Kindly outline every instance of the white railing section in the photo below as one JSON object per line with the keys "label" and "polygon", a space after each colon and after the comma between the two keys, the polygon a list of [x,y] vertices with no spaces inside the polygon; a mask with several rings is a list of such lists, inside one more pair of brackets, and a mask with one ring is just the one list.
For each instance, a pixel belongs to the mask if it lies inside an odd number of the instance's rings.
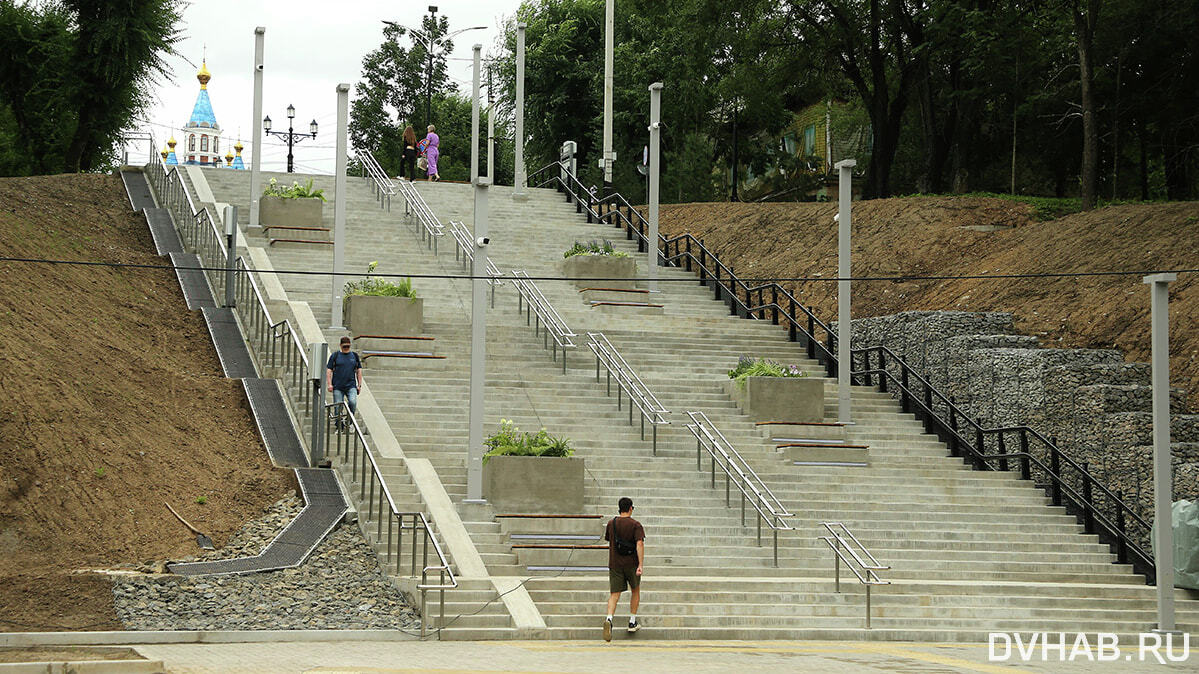
{"label": "white railing section", "polygon": [[421,233],[421,238],[437,254],[437,240],[444,235],[444,227],[429,207],[411,182],[400,179],[396,184],[399,193],[405,200],[405,216],[411,220],[415,220],[415,225]]}
{"label": "white railing section", "polygon": [[[264,375],[278,378],[285,393],[305,415],[313,414],[314,391],[308,379],[309,370],[308,357],[299,334],[287,319],[274,322],[255,276],[256,272],[240,255],[235,261],[234,288],[235,310],[256,360]],[[441,626],[445,625],[444,590],[457,587],[457,582],[433,530],[423,513],[400,512],[382,480],[382,473],[357,422],[348,415],[348,407],[342,412],[334,412],[336,421],[346,421],[341,416],[348,416],[354,432],[347,438],[337,438],[338,456],[347,456],[352,463],[351,474],[363,494],[369,483],[370,492],[369,511],[373,517],[375,480],[380,484],[380,496],[385,493],[392,519],[397,520],[400,539],[396,546],[396,573],[400,573],[400,555],[404,528],[413,531],[411,575],[416,576],[417,533],[424,532],[424,562],[420,573],[421,611],[425,617],[425,593],[429,590],[441,590]],[[223,297],[227,260],[224,239],[207,209],[195,210],[194,201],[178,167],[165,168],[156,155],[149,166],[148,175],[161,205],[171,213],[179,228],[184,246],[196,253],[208,281],[214,290],[221,289],[214,296]],[[440,565],[428,565],[428,546],[431,541]],[[439,572],[441,583],[433,584],[428,581],[429,572]],[[331,448],[329,424],[335,420],[327,418],[325,446]],[[388,555],[391,549],[392,520],[388,522]],[[376,543],[381,542],[381,517],[376,533]],[[347,447],[351,438],[355,444],[352,451]],[[407,517],[413,518],[411,525],[404,525]],[[325,405],[327,411],[335,405]],[[370,474],[365,471],[369,462]]]}
{"label": "white railing section", "polygon": [[[562,367],[565,374],[567,366],[567,350],[577,348],[572,338],[577,336],[566,324],[559,314],[544,296],[538,287],[528,277],[524,270],[511,270],[512,283],[518,294],[518,312],[527,311],[526,324],[534,327],[536,333],[544,331],[543,346],[552,350],[552,356],[556,361],[557,349],[561,349],[563,356]],[[553,344],[549,343],[552,337]]]}
{"label": "white railing section", "polygon": [[685,425],[697,440],[696,460],[698,469],[702,470],[702,452],[707,451],[711,461],[711,487],[715,488],[716,469],[720,468],[726,477],[726,506],[731,507],[731,487],[735,486],[741,494],[741,520],[744,527],[747,502],[758,513],[757,528],[757,544],[761,545],[763,521],[773,532],[774,566],[778,567],[778,531],[783,530],[794,530],[783,518],[792,516],[734,448],[715,427],[703,412],[687,411],[692,423]]}
{"label": "white railing section", "polygon": [[[464,270],[468,271],[472,270],[474,241],[470,232],[461,221],[450,221],[449,229],[456,243],[455,254],[455,259],[461,263]],[[487,257],[484,271],[487,275],[487,282],[490,287],[490,306],[494,309],[495,301],[495,291],[497,287],[504,284],[503,274],[491,260]]]}
{"label": "white railing section", "polygon": [[658,430],[658,426],[671,424],[667,417],[671,413],[663,406],[602,332],[588,332],[589,341],[587,346],[596,357],[596,381],[600,381],[600,367],[602,363],[606,371],[607,394],[611,395],[613,378],[617,384],[617,394],[618,410],[622,407],[621,390],[625,393],[629,401],[629,422],[632,423],[633,407],[637,407],[641,417],[640,432],[644,440],[646,423],[650,423],[653,440],[653,451],[656,456]]}
{"label": "white railing section", "polygon": [[369,150],[359,150],[354,154],[362,167],[364,177],[369,177],[372,182],[372,190],[381,208],[385,206],[390,213],[391,197],[397,193],[395,183],[390,179]]}
{"label": "white railing section", "polygon": [[871,585],[887,585],[891,582],[881,579],[876,572],[882,570],[888,570],[892,567],[879,563],[842,522],[822,522],[821,524],[830,535],[817,537],[827,543],[834,553],[835,577],[835,591],[840,593],[840,568],[843,561],[865,587],[865,628],[871,629]]}
{"label": "white railing section", "polygon": [[[375,522],[374,538],[376,543],[384,543],[383,524],[386,519],[386,540],[384,568],[388,568],[387,556],[395,560],[395,575],[402,575],[402,564],[405,558],[404,547],[405,529],[412,532],[409,576],[420,576],[420,581],[416,586],[420,591],[420,614],[428,617],[426,593],[430,590],[440,591],[439,629],[445,627],[445,590],[457,588],[456,578],[433,530],[423,513],[402,511],[397,505],[369,448],[364,434],[347,403],[326,403],[325,446],[330,454],[335,454],[344,466],[350,466],[353,483],[358,485],[360,504],[366,504],[368,509],[363,531],[369,533],[371,520]],[[437,558],[437,564],[429,565],[430,543]],[[421,637],[425,637],[428,620],[422,620]],[[438,583],[429,582],[430,572],[438,574]],[[418,549],[422,550],[422,561],[418,563]]]}

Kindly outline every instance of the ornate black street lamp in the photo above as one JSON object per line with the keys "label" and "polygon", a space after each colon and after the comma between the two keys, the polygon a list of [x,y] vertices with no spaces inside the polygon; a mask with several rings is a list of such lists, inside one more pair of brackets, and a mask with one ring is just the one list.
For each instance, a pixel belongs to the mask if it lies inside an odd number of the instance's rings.
{"label": "ornate black street lamp", "polygon": [[294,106],[289,104],[287,111],[287,116],[289,120],[289,127],[287,132],[271,131],[272,122],[269,115],[264,118],[263,123],[264,131],[269,135],[273,135],[286,140],[288,145],[287,168],[288,173],[294,172],[293,163],[293,144],[310,137],[315,139],[317,135],[318,125],[315,120],[311,121],[308,134],[298,134],[294,132],[293,126],[293,122],[295,115],[295,110]]}

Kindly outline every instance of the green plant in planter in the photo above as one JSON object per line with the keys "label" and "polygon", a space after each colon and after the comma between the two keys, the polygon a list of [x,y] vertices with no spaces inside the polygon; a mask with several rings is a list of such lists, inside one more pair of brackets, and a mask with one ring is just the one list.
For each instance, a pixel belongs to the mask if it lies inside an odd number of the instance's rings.
{"label": "green plant in planter", "polygon": [[412,298],[416,297],[410,278],[405,278],[397,282],[384,278],[370,276],[378,265],[378,261],[373,261],[368,265],[366,278],[346,283],[343,288],[344,295],[347,297],[355,295],[378,296],[386,296]]}
{"label": "green plant in planter", "polygon": [[313,189],[313,182],[310,178],[304,185],[300,185],[298,182],[294,181],[290,187],[281,187],[278,183],[277,179],[271,178],[268,186],[263,192],[263,196],[272,196],[287,199],[319,198],[323,203],[327,201],[323,193],[323,189]]}
{"label": "green plant in planter", "polygon": [[578,255],[593,255],[613,257],[628,257],[627,253],[615,250],[611,242],[605,239],[601,244],[593,240],[586,244],[576,241],[572,247],[564,252],[564,258],[569,258]]}
{"label": "green plant in planter", "polygon": [[807,375],[796,364],[786,365],[762,358],[752,358],[748,356],[741,356],[736,367],[728,372],[729,378],[734,380],[739,389],[744,389],[746,377],[756,376],[779,377],[803,377]]}
{"label": "green plant in planter", "polygon": [[482,458],[485,464],[491,456],[522,456],[567,457],[574,455],[574,449],[569,446],[570,439],[550,436],[544,427],[536,433],[522,433],[514,424],[513,420],[501,419],[499,431],[484,440],[484,444],[489,448]]}

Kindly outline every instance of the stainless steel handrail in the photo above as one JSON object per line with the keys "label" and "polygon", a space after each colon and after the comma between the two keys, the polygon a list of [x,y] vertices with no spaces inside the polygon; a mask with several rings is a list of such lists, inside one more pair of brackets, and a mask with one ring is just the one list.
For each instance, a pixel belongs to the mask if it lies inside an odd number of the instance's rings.
{"label": "stainless steel handrail", "polygon": [[696,413],[688,412],[695,420],[694,414],[698,414],[707,429],[711,431],[727,450],[731,452],[744,468],[747,473],[765,494],[769,496],[769,501],[772,505],[772,511],[778,512],[781,517],[788,517],[792,515],[765,483],[757,474],[752,467],[740,454],[732,444],[714,424],[707,418],[706,414],[701,411]]}
{"label": "stainless steel handrail", "polygon": [[[892,567],[879,563],[842,522],[821,522],[822,526],[829,532],[830,536],[821,536],[817,538],[827,543],[834,553],[835,579],[835,591],[840,593],[840,567],[842,561],[850,569],[866,589],[865,618],[865,629],[871,629],[871,594],[870,589],[872,585],[887,585],[892,583],[880,578],[876,572],[882,570],[888,570]],[[849,553],[852,561],[842,553],[842,549]]]}
{"label": "stainless steel handrail", "polygon": [[652,429],[653,451],[656,456],[658,431],[657,426],[671,424],[666,417],[670,412],[663,406],[602,332],[588,332],[588,347],[596,357],[596,382],[600,377],[600,364],[605,366],[607,378],[607,394],[611,395],[611,384],[614,374],[618,385],[617,393],[618,409],[622,406],[620,392],[624,391],[630,400],[629,411],[629,420],[632,424],[633,405],[637,405],[641,418],[640,430],[642,439],[644,439],[646,421],[650,423]]}
{"label": "stainless steel handrail", "polygon": [[[533,324],[536,335],[544,325],[544,346],[552,349],[552,357],[556,361],[557,348],[561,348],[563,355],[563,373],[567,370],[567,349],[578,348],[571,338],[577,336],[568,326],[533,281],[528,278],[528,274],[522,270],[511,270],[512,282],[518,293],[518,311],[527,311],[526,324]],[[553,337],[555,344],[551,348],[549,337]],[[536,316],[536,323],[532,322]]]}
{"label": "stainless steel handrail", "polygon": [[355,154],[365,173],[369,173],[372,181],[372,188],[381,208],[385,205],[389,213],[391,197],[396,194],[396,187],[369,150],[358,150]]}
{"label": "stainless steel handrail", "polygon": [[[413,530],[412,575],[416,575],[416,531],[424,531],[424,559],[417,588],[421,591],[421,615],[426,616],[426,593],[430,590],[440,590],[440,628],[445,625],[445,590],[457,588],[457,581],[436,536],[424,513],[400,511],[384,481],[380,469],[360,427],[344,402],[326,405],[326,447],[330,447],[330,409],[339,405],[344,409],[337,414],[346,416],[353,428],[352,439],[363,457],[362,472],[358,470],[358,452],[353,452],[352,477],[361,485],[369,481],[371,496],[367,510],[373,517],[375,481],[379,483],[380,498],[385,497],[393,518],[388,520],[388,554],[391,554],[393,519],[398,520],[396,550],[396,572],[399,573],[403,530]],[[235,277],[235,311],[250,330],[250,343],[259,357],[273,367],[281,359],[283,385],[297,390],[306,413],[312,413],[313,392],[308,383],[308,355],[291,323],[285,319],[274,323],[261,291],[253,275],[254,271],[241,256],[235,262],[238,273]],[[203,266],[218,269],[227,263],[226,248],[206,208],[197,213],[192,206],[194,202],[176,167],[168,171],[156,162],[151,162],[151,177],[157,184],[157,189],[184,227],[183,233],[200,258]],[[349,450],[349,440],[341,433],[337,441],[339,457]],[[431,541],[440,565],[428,565],[428,546]],[[429,572],[438,572],[440,583],[429,583]],[[376,542],[381,542],[381,518],[376,528]],[[209,276],[223,279],[225,274],[221,269]],[[203,229],[201,213],[206,216],[210,226]],[[412,525],[405,526],[406,517],[412,517]],[[365,471],[368,461],[372,467],[369,476]],[[181,211],[185,203],[192,213]],[[213,237],[201,237],[206,232],[213,232]],[[422,637],[427,627],[422,619]]]}
{"label": "stainless steel handrail", "polygon": [[444,226],[439,220],[410,181],[400,180],[396,185],[400,194],[405,200],[405,216],[411,218],[415,215],[418,222],[418,227],[421,237],[436,254],[437,250],[437,239],[444,236]]}
{"label": "stainless steel handrail", "polygon": [[[455,256],[456,261],[460,261],[464,269],[470,271],[474,258],[473,252],[474,242],[471,233],[461,221],[450,221],[449,226],[450,231],[456,243]],[[487,257],[484,271],[487,276],[487,282],[490,287],[490,305],[494,309],[495,301],[495,291],[497,287],[504,284],[503,274],[489,257]]]}
{"label": "stainless steel handrail", "polygon": [[[343,465],[350,462],[351,479],[359,488],[359,503],[365,501],[368,506],[367,521],[374,519],[376,524],[374,536],[376,544],[383,542],[383,520],[387,519],[386,554],[395,559],[395,574],[400,575],[403,556],[404,529],[411,529],[413,534],[410,576],[417,575],[417,530],[423,531],[423,559],[420,565],[421,581],[416,586],[421,592],[420,608],[422,617],[428,617],[426,594],[430,589],[440,591],[439,629],[445,627],[445,590],[457,588],[457,582],[451,566],[424,513],[400,510],[383,477],[382,472],[357,421],[346,402],[326,404],[325,447],[336,448],[336,455]],[[431,542],[439,564],[428,564],[428,549]],[[429,583],[429,572],[439,573],[439,583]],[[427,620],[422,619],[421,637],[426,636]],[[337,432],[336,427],[350,426],[351,433]],[[382,516],[385,502],[389,511],[389,517]],[[406,526],[404,520],[412,517],[412,526]],[[375,518],[376,504],[380,517]],[[374,486],[378,483],[378,495]],[[369,530],[369,523],[363,530]]]}
{"label": "stainless steel handrail", "polygon": [[741,524],[745,525],[745,507],[747,503],[758,513],[757,528],[757,545],[761,545],[762,525],[763,521],[772,529],[773,543],[773,566],[778,567],[778,531],[795,530],[783,519],[784,515],[774,510],[769,501],[763,497],[761,491],[749,478],[743,467],[736,462],[711,432],[711,423],[702,412],[687,411],[692,423],[685,426],[697,440],[697,469],[702,470],[702,451],[707,451],[711,460],[711,487],[715,489],[715,473],[718,465],[726,477],[726,506],[731,508],[731,486],[736,486],[741,495]]}

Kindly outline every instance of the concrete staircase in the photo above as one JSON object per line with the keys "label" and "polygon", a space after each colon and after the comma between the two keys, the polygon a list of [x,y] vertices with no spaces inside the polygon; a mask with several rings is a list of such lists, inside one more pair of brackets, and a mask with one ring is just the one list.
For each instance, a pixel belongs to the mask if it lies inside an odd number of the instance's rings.
{"label": "concrete staircase", "polygon": [[[734,318],[684,271],[661,269],[660,313],[633,307],[590,307],[572,282],[541,281],[540,288],[579,336],[564,373],[517,310],[511,285],[501,286],[488,317],[487,434],[505,417],[522,429],[567,436],[586,463],[584,499],[589,512],[605,518],[533,525],[500,519],[490,507],[460,505],[459,512],[492,577],[523,578],[552,638],[597,638],[607,585],[603,550],[514,548],[513,543],[538,540],[535,535],[597,536],[620,496],[631,496],[647,532],[647,573],[640,616],[645,626],[636,638],[855,638],[983,641],[987,631],[1080,631],[1130,634],[1150,629],[1155,621],[1153,591],[1065,512],[1013,474],[980,473],[968,469],[885,394],[861,388],[853,390],[855,421],[845,441],[870,446],[869,467],[792,465],[736,407],[725,391],[726,374],[743,354],[794,363],[817,378],[824,374],[778,326]],[[428,458],[454,501],[464,498],[469,346],[469,282],[451,278],[416,278],[413,285],[425,302],[425,331],[446,360],[372,359],[365,378],[408,457]],[[532,190],[528,202],[513,202],[508,188],[491,188],[489,256],[501,270],[524,269],[533,277],[560,275],[561,254],[576,240],[611,238],[618,248],[635,255],[635,247],[609,226],[589,225],[552,190]],[[434,256],[394,202],[391,215],[377,208],[366,183],[351,178],[347,230],[347,270],[379,261],[378,273],[461,275],[448,235]],[[779,539],[779,567],[773,567],[770,530],[756,546],[757,523],[750,515],[743,525],[738,500],[726,507],[724,485],[696,467],[696,441],[682,426],[685,410],[703,410],[795,515]],[[673,414],[675,423],[659,432],[657,455],[596,378],[595,363],[584,346],[586,331],[602,331]],[[873,630],[864,631],[863,589],[855,581],[833,592],[831,552],[817,537],[826,520],[843,521],[889,570],[882,575],[894,584],[874,590]],[[417,187],[440,220],[472,222],[470,186],[421,183]],[[475,639],[517,637],[504,611],[485,611],[455,620],[442,638]],[[330,283],[327,277],[280,274],[290,300],[307,302],[323,325],[329,325]],[[330,269],[332,250],[314,246],[268,249],[275,270]],[[218,201],[238,204],[246,220],[248,176],[243,173],[208,169],[206,174]],[[496,594],[481,584],[447,597],[447,614],[471,613]],[[1199,601],[1179,591],[1179,624],[1190,631],[1199,625]],[[400,461],[385,466],[393,494],[411,482]],[[835,417],[836,382],[826,379],[826,417]],[[316,185],[332,193],[332,177],[316,177]],[[554,569],[529,574],[529,566]]]}

